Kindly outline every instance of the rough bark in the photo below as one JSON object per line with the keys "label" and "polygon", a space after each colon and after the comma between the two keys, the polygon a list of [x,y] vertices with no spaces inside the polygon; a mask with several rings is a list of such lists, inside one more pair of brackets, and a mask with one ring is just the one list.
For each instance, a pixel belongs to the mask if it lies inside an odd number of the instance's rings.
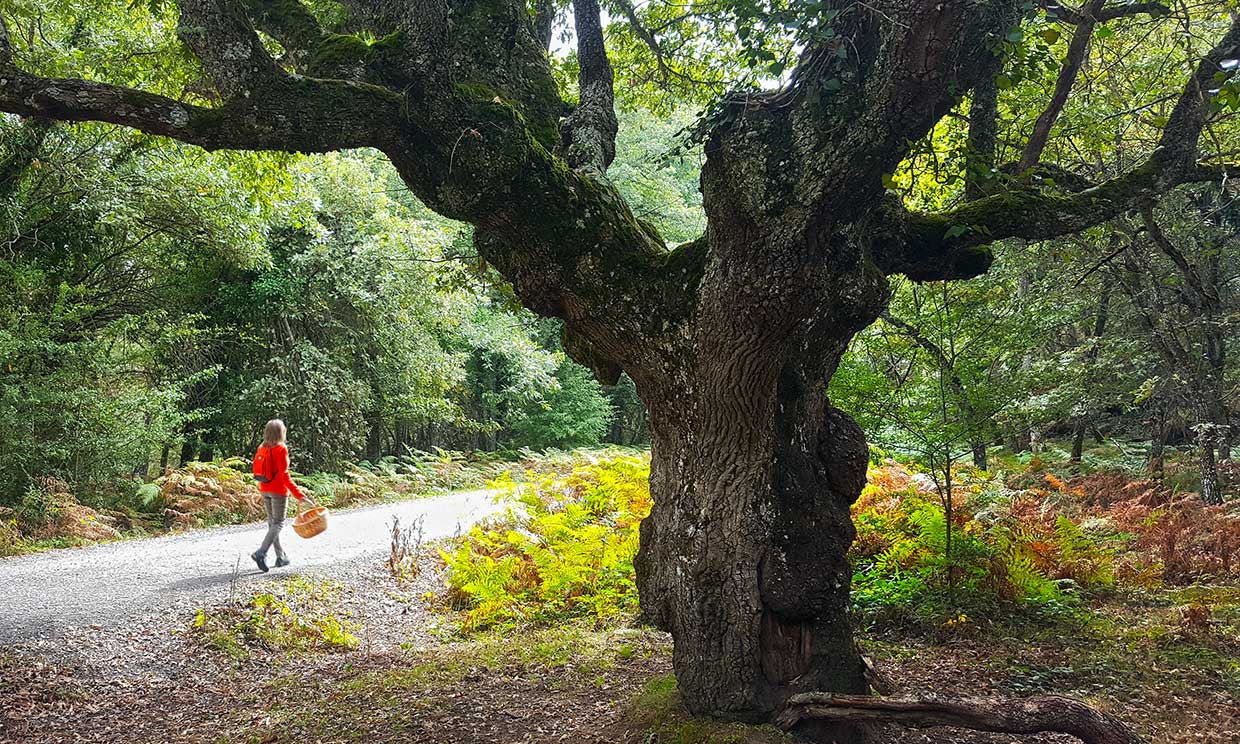
{"label": "rough bark", "polygon": [[537,0],[535,4],[534,29],[536,37],[545,50],[550,50],[551,41],[557,13],[557,9],[554,0]]}
{"label": "rough bark", "polygon": [[578,83],[580,94],[579,104],[566,120],[563,129],[566,161],[573,167],[587,170],[598,175],[605,173],[615,156],[615,140],[618,129],[614,103],[614,74],[606,52],[601,20],[601,10],[597,0],[573,0],[577,39],[579,70]]}
{"label": "rough bark", "polygon": [[1203,502],[1210,505],[1217,505],[1222,503],[1222,494],[1220,488],[1219,477],[1215,452],[1215,437],[1208,425],[1199,426],[1198,433],[1199,470],[1201,483],[1200,496]]}
{"label": "rough bark", "polygon": [[1002,68],[1002,57],[994,53],[986,62],[988,68],[974,88],[969,113],[968,146],[966,151],[965,196],[970,201],[979,199],[993,192],[993,182],[997,174],[996,154],[998,138],[998,87],[996,78]]}

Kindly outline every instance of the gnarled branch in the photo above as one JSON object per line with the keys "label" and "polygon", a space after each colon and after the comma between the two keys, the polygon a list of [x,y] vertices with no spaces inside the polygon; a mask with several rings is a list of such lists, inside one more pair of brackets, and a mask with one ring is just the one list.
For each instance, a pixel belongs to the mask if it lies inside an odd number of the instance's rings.
{"label": "gnarled branch", "polygon": [[[385,122],[400,115],[400,101],[396,96],[331,81],[303,81],[298,92],[281,99],[279,117],[251,102],[229,103],[217,108],[196,107],[156,94],[86,80],[36,77],[10,66],[0,71],[0,110],[25,115],[69,121],[101,121],[130,127],[152,134],[166,136],[210,150],[228,149],[321,152],[382,144]],[[353,111],[324,109],[319,102],[324,98],[335,98],[352,102]]]}
{"label": "gnarled branch", "polygon": [[324,39],[327,35],[309,9],[298,0],[244,0],[247,8],[255,26],[280,42],[292,62],[296,64],[304,61]]}
{"label": "gnarled branch", "polygon": [[1087,22],[1103,23],[1125,17],[1143,14],[1147,14],[1153,17],[1158,17],[1171,14],[1170,8],[1161,2],[1124,2],[1114,6],[1101,8],[1091,18],[1086,16],[1083,12],[1064,5],[1057,2],[1043,2],[1042,6],[1061,20],[1070,24],[1079,24]]}
{"label": "gnarled branch", "polygon": [[819,693],[807,693],[790,697],[786,709],[777,720],[778,725],[787,729],[806,719],[824,719],[862,723],[894,723],[915,728],[946,726],[1009,734],[1063,733],[1076,737],[1086,744],[1141,744],[1142,739],[1115,718],[1074,699],[1057,696],[1045,696],[1021,700],[990,697],[971,697],[887,698]]}
{"label": "gnarled branch", "polygon": [[1090,42],[1097,25],[1111,20],[1145,14],[1157,17],[1168,15],[1171,10],[1159,3],[1129,3],[1107,8],[1104,0],[1091,0],[1079,10],[1072,10],[1056,5],[1057,11],[1065,14],[1065,18],[1075,25],[1063,66],[1060,70],[1050,102],[1037,118],[1033,130],[1019,161],[1018,173],[1023,174],[1037,165],[1045,148],[1052,128],[1062,111],[1088,54]]}
{"label": "gnarled branch", "polygon": [[179,0],[180,19],[177,31],[180,38],[203,63],[207,72],[224,98],[249,97],[268,87],[284,74],[264,48],[239,0]]}

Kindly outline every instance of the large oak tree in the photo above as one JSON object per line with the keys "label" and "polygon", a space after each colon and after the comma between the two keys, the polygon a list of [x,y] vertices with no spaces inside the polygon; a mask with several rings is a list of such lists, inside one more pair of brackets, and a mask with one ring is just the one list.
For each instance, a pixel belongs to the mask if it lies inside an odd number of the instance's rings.
{"label": "large oak tree", "polygon": [[[1211,112],[1210,93],[1240,51],[1240,19],[1169,93],[1175,102],[1156,149],[1142,162],[1107,181],[1058,191],[1033,186],[1019,176],[1040,167],[1046,138],[1069,93],[1088,37],[1099,21],[1166,10],[1156,4],[1089,1],[1077,9],[1046,2],[1075,31],[1067,65],[1007,189],[986,177],[969,189],[971,200],[946,213],[913,212],[884,187],[884,176],[975,88],[970,115],[977,172],[993,175],[995,85],[1001,43],[1036,6],[1021,0],[850,0],[784,4],[767,21],[795,31],[795,63],[781,87],[725,96],[702,126],[705,155],[701,186],[708,227],[701,238],[673,248],[633,213],[606,177],[616,135],[614,76],[598,0],[573,2],[579,102],[562,102],[547,51],[557,10],[547,1],[531,9],[518,0],[343,0],[349,16],[341,27],[325,27],[299,0],[177,0],[180,38],[210,78],[209,94],[178,99],[97,81],[42,77],[5,32],[0,35],[0,111],[59,120],[112,122],[207,148],[312,152],[368,147],[384,151],[414,194],[432,209],[473,225],[479,251],[511,284],[527,308],[563,320],[567,351],[605,380],[627,371],[651,412],[655,509],[643,525],[638,577],[644,616],[675,637],[674,666],[684,699],[694,712],[746,720],[770,720],[794,693],[864,693],[868,684],[846,619],[850,574],[845,555],[854,534],[848,511],[866,480],[867,448],[860,428],[826,399],[826,385],[852,336],[883,312],[891,273],[920,280],[967,279],[988,270],[991,243],[1009,237],[1043,239],[1083,229],[1145,204],[1181,183],[1223,178],[1226,166],[1200,158],[1198,140]],[[631,20],[657,69],[677,75],[655,28],[644,26],[634,6],[622,0],[612,9]],[[699,23],[738,18],[724,1],[695,14]],[[817,729],[845,741],[854,731]]]}

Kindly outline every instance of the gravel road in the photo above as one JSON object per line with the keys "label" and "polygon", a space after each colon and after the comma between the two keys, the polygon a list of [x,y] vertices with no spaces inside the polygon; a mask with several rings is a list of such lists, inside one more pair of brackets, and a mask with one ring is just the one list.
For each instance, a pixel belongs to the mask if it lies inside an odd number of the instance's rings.
{"label": "gravel road", "polygon": [[197,606],[226,598],[236,584],[251,588],[301,571],[322,572],[387,552],[393,516],[407,526],[422,517],[425,540],[449,537],[502,507],[494,503],[493,492],[480,490],[331,513],[328,531],[308,541],[296,536],[289,519],[281,539],[294,565],[260,574],[249,556],[261,540],[266,525],[254,524],[191,531],[157,538],[132,540],[0,560],[0,646],[35,641],[45,643],[76,630],[119,631],[134,619],[191,604]]}

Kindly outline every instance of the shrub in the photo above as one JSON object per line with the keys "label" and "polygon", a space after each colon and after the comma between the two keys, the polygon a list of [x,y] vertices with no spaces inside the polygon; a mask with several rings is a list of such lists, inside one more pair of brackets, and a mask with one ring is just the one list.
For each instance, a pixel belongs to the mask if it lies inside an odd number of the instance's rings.
{"label": "shrub", "polygon": [[958,610],[964,606],[978,612],[995,609],[999,603],[1019,602],[1059,610],[1068,598],[1066,586],[1098,588],[1113,582],[1113,554],[1074,522],[1056,513],[1055,501],[1044,492],[1035,494],[1007,489],[998,479],[965,468],[953,476],[958,499],[953,512],[951,555],[947,555],[947,524],[944,508],[932,484],[907,467],[888,461],[869,470],[868,483],[852,512],[858,535],[850,554],[854,562],[853,599],[858,610],[872,618],[939,622],[950,616],[958,624]]}
{"label": "shrub", "polygon": [[50,477],[44,477],[31,482],[15,511],[17,522],[27,534],[42,530],[59,521],[69,501],[68,486],[58,479]]}
{"label": "shrub", "polygon": [[159,502],[168,505],[164,515],[178,528],[206,524],[234,523],[262,519],[266,515],[260,492],[250,473],[247,463],[239,457],[221,462],[190,462],[156,481],[160,488]]}
{"label": "shrub", "polygon": [[20,555],[27,552],[27,546],[21,531],[19,530],[15,519],[4,519],[0,513],[0,557]]}
{"label": "shrub", "polygon": [[620,457],[578,467],[565,476],[548,476],[524,485],[504,480],[502,496],[512,503],[504,517],[476,526],[454,546],[440,552],[448,567],[449,604],[467,611],[461,628],[471,630],[492,626],[545,623],[583,616],[600,620],[635,611],[638,602],[632,563],[638,549],[638,526],[651,509],[648,457]]}

